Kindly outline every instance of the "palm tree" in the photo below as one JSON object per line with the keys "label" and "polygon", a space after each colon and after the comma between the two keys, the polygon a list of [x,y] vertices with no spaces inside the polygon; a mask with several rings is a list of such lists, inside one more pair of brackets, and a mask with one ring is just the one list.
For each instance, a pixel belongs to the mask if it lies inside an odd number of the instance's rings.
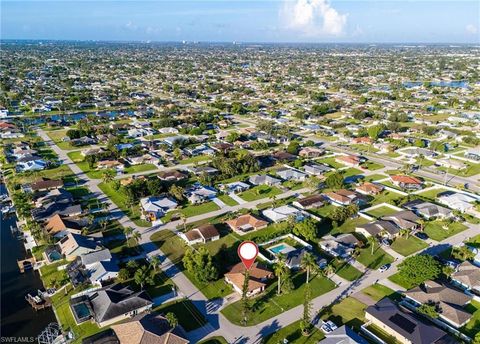
{"label": "palm tree", "polygon": [[152,257],[151,256],[150,263],[156,273],[159,263],[160,265],[160,260],[158,256],[156,255]]}
{"label": "palm tree", "polygon": [[187,218],[185,214],[180,212],[179,215],[180,213],[180,218],[183,224],[184,231],[186,231],[186,226]]}
{"label": "palm tree", "polygon": [[131,239],[138,245],[140,238],[141,240],[141,236],[140,232],[136,231],[135,230],[132,234]]}
{"label": "palm tree", "polygon": [[310,283],[309,282],[310,271],[316,268],[317,266],[315,258],[312,253],[306,251],[302,258],[301,263],[302,268],[306,270],[307,273],[306,278],[306,283]]}
{"label": "palm tree", "polygon": [[335,272],[335,269],[333,265],[329,264],[323,269],[323,275],[327,277]]}
{"label": "palm tree", "polygon": [[115,177],[115,171],[111,169],[110,169],[103,171],[102,176],[102,178],[104,183],[108,183],[112,181]]}
{"label": "palm tree", "polygon": [[281,280],[282,276],[286,273],[286,269],[289,268],[286,265],[284,255],[280,254],[279,253],[277,263],[275,264],[274,269],[275,274],[278,278],[277,293],[277,295],[280,295],[281,291]]}
{"label": "palm tree", "polygon": [[176,328],[174,327],[178,326],[178,320],[175,314],[171,312],[168,312],[165,316],[166,319],[169,324],[172,328]]}
{"label": "palm tree", "polygon": [[371,247],[371,255],[375,254],[374,253],[374,250],[376,241],[377,241],[375,237],[371,235],[367,239],[368,242]]}
{"label": "palm tree", "polygon": [[125,227],[123,230],[124,233],[126,237],[126,238],[128,242],[129,237],[133,232],[133,228],[131,227]]}
{"label": "palm tree", "polygon": [[410,230],[408,229],[403,229],[399,231],[399,235],[402,237],[404,237],[408,240],[410,232]]}

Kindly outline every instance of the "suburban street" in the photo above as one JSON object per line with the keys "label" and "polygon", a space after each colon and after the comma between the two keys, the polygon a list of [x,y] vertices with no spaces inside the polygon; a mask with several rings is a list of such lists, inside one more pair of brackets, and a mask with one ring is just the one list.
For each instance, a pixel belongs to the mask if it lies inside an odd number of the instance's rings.
{"label": "suburban street", "polygon": [[[140,242],[146,257],[158,256],[162,257],[161,269],[170,277],[177,287],[178,294],[192,301],[195,306],[207,319],[208,324],[188,334],[190,341],[195,342],[208,337],[217,336],[222,336],[230,343],[258,343],[266,336],[298,320],[302,315],[304,306],[300,305],[282,313],[255,326],[243,327],[232,324],[219,311],[235,298],[230,297],[209,301],[190,281],[161,251],[150,239],[153,234],[162,230],[175,230],[183,221],[173,221],[163,225],[147,228],[139,227],[128,218],[102,191],[97,185],[102,181],[89,178],[68,156],[65,151],[61,149],[50,139],[45,131],[39,130],[39,136],[55,151],[62,163],[70,167],[77,177],[85,181],[85,184],[101,202],[105,202],[109,204],[108,210],[120,223],[123,227],[131,227],[142,234]],[[380,283],[400,290],[402,289],[386,279],[397,271],[397,266],[402,260],[396,259],[389,270],[383,272],[367,269],[361,278],[353,282],[348,282],[338,277],[331,278],[341,283],[335,289],[312,300],[314,310],[318,311],[334,302],[338,301],[347,296],[353,295],[365,288],[376,283]],[[450,246],[459,244],[480,232],[480,225],[467,224],[469,228],[424,250],[427,254],[436,254]],[[230,207],[225,207],[216,211],[187,218],[186,224],[206,219],[244,208],[253,208],[260,203],[265,203],[265,198]],[[278,199],[285,198],[308,191],[308,188],[286,192],[278,196]],[[395,257],[401,257],[399,254],[387,247],[383,247],[385,251]],[[390,161],[371,157],[383,163],[390,163]],[[334,150],[343,151],[330,144],[328,147]],[[398,168],[400,164],[391,164],[392,168]]]}

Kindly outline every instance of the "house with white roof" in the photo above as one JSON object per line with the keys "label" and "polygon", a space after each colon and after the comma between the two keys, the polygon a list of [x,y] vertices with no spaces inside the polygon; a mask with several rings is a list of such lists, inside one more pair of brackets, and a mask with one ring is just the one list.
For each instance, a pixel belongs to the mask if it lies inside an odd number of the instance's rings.
{"label": "house with white roof", "polygon": [[140,204],[142,211],[143,217],[147,220],[152,222],[156,221],[162,217],[168,212],[175,209],[179,205],[175,201],[167,197],[147,197],[140,200]]}
{"label": "house with white roof", "polygon": [[448,193],[437,197],[437,199],[440,203],[445,205],[452,209],[457,210],[461,212],[465,212],[473,208],[474,208],[474,203],[478,200],[471,196],[462,193],[458,193],[452,192],[453,193]]}
{"label": "house with white roof", "polygon": [[300,210],[294,207],[288,205],[284,205],[276,208],[269,208],[262,211],[263,216],[267,218],[271,221],[277,223],[287,220],[290,217],[294,217],[297,222],[302,221],[305,217],[304,213]]}
{"label": "house with white roof", "polygon": [[197,204],[205,202],[212,199],[216,197],[217,193],[217,190],[212,187],[206,186],[203,185],[199,183],[196,183],[186,190],[185,194],[188,200],[191,204]]}
{"label": "house with white roof", "polygon": [[16,166],[17,171],[21,172],[30,171],[37,171],[45,169],[47,166],[47,162],[41,159],[36,159],[38,160],[33,160],[22,162],[18,162]]}

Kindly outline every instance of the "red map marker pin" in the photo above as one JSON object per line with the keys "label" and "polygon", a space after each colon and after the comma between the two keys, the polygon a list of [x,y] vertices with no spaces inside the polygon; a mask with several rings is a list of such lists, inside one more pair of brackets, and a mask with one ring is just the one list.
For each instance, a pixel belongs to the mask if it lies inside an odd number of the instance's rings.
{"label": "red map marker pin", "polygon": [[237,251],[239,256],[247,270],[249,270],[254,262],[257,256],[259,251],[257,246],[254,242],[250,241],[243,241],[239,246]]}

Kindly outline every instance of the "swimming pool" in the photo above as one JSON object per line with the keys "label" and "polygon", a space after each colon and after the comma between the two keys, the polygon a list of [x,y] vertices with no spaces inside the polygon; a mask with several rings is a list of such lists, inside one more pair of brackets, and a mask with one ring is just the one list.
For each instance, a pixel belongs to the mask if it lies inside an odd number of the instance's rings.
{"label": "swimming pool", "polygon": [[275,254],[281,253],[282,251],[286,249],[286,246],[284,244],[280,244],[280,245],[270,248],[271,251]]}
{"label": "swimming pool", "polygon": [[72,307],[74,311],[77,322],[82,322],[90,318],[90,311],[88,306],[84,303],[79,303],[72,306]]}

